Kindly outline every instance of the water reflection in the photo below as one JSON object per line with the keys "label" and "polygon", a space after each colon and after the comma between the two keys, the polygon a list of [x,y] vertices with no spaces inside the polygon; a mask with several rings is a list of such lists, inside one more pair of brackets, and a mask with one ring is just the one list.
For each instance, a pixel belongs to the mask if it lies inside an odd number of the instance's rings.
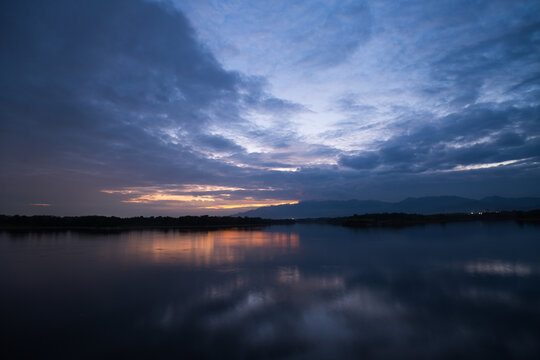
{"label": "water reflection", "polygon": [[483,260],[467,263],[464,267],[466,272],[471,274],[482,275],[516,276],[526,276],[531,275],[532,271],[532,267],[524,264],[516,263],[506,262],[502,260],[490,259],[492,260]]}
{"label": "water reflection", "polygon": [[245,230],[229,229],[220,231],[202,232],[149,232],[130,233],[126,235],[125,243],[122,244],[127,256],[156,263],[175,263],[180,265],[201,266],[213,266],[227,264],[237,264],[249,258],[257,258],[261,260],[276,255],[289,253],[297,250],[300,245],[299,235],[291,232],[266,232],[258,230]]}
{"label": "water reflection", "polygon": [[540,358],[540,271],[539,229],[508,224],[454,224],[443,227],[438,226],[360,231],[316,225],[205,232],[133,232],[110,235],[57,234],[48,240],[46,235],[13,238],[0,233],[0,287],[2,291],[2,330],[9,330],[4,358],[99,358],[119,356],[132,358],[331,359],[447,359]]}

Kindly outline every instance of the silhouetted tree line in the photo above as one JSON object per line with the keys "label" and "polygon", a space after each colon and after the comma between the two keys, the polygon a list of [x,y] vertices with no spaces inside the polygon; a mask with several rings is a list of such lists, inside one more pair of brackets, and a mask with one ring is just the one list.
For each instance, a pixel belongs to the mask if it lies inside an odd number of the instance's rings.
{"label": "silhouetted tree line", "polygon": [[16,215],[12,216],[4,215],[0,215],[0,228],[168,228],[197,227],[223,227],[246,226],[262,226],[276,224],[289,224],[294,222],[291,220],[274,220],[250,217],[208,216],[159,217],[135,217],[127,218],[100,216],[76,216],[72,217],[46,216],[24,216]]}
{"label": "silhouetted tree line", "polygon": [[349,217],[333,218],[326,219],[326,223],[351,227],[370,227],[387,226],[396,227],[437,223],[443,224],[453,222],[480,221],[516,221],[522,223],[540,223],[540,210],[525,211],[478,212],[470,213],[440,214],[427,215],[400,213],[390,213],[355,215]]}
{"label": "silhouetted tree line", "polygon": [[303,219],[265,219],[258,217],[200,216],[166,217],[135,217],[127,218],[100,216],[77,216],[73,217],[41,216],[0,215],[0,228],[7,229],[53,229],[57,228],[72,229],[105,229],[116,228],[121,229],[144,228],[199,228],[240,227],[263,226],[279,224],[310,223],[324,223],[352,227],[381,227],[385,226],[396,227],[427,224],[472,221],[516,221],[522,223],[540,223],[540,210],[532,210],[530,211],[514,211],[486,212],[425,215],[401,213],[387,213],[356,215],[348,217]]}

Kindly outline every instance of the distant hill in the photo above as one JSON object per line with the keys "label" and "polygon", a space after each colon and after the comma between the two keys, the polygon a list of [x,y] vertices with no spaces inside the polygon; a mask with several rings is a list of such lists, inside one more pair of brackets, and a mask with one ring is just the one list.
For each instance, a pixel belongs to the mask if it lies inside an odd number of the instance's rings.
{"label": "distant hill", "polygon": [[243,216],[267,218],[271,219],[298,218],[341,217],[350,216],[354,214],[385,213],[400,212],[414,214],[432,214],[447,213],[476,212],[488,210],[495,211],[527,210],[540,209],[540,198],[506,198],[493,196],[477,200],[454,196],[439,196],[437,197],[430,197],[408,198],[399,202],[388,202],[372,200],[322,201],[303,201],[297,204],[262,207],[235,215]]}

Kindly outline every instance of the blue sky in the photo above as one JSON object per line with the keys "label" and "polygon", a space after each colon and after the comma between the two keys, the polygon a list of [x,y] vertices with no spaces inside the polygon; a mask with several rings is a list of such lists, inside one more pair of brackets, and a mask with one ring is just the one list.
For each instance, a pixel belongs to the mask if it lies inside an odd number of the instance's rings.
{"label": "blue sky", "polygon": [[78,1],[56,0],[47,2],[22,0],[2,3],[0,44],[3,55],[0,65],[0,192],[2,213],[100,214],[133,215],[227,214],[266,204],[287,203],[309,199],[365,199],[398,200],[411,196],[456,195],[477,198],[490,195],[513,196],[540,196],[540,1],[185,1],[115,0]]}

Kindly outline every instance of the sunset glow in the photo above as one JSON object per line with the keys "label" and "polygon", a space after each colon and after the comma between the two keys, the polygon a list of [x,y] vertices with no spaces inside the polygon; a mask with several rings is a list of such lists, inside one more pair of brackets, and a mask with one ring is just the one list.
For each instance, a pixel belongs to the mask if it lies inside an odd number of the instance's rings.
{"label": "sunset glow", "polygon": [[247,208],[253,208],[265,206],[274,206],[288,204],[297,204],[300,202],[298,201],[292,201],[277,202],[270,200],[267,201],[269,202],[252,203],[248,203],[226,204],[224,205],[208,206],[204,208],[209,209],[226,209]]}
{"label": "sunset glow", "polygon": [[297,204],[298,200],[279,199],[259,197],[255,198],[253,194],[268,194],[278,190],[273,188],[262,189],[251,189],[235,187],[193,184],[187,184],[185,185],[169,185],[165,187],[136,187],[113,190],[102,190],[102,192],[114,196],[119,196],[123,199],[120,202],[134,204],[147,204],[152,205],[154,209],[165,210],[186,207],[214,210],[250,209],[265,206],[271,206],[287,204]]}

